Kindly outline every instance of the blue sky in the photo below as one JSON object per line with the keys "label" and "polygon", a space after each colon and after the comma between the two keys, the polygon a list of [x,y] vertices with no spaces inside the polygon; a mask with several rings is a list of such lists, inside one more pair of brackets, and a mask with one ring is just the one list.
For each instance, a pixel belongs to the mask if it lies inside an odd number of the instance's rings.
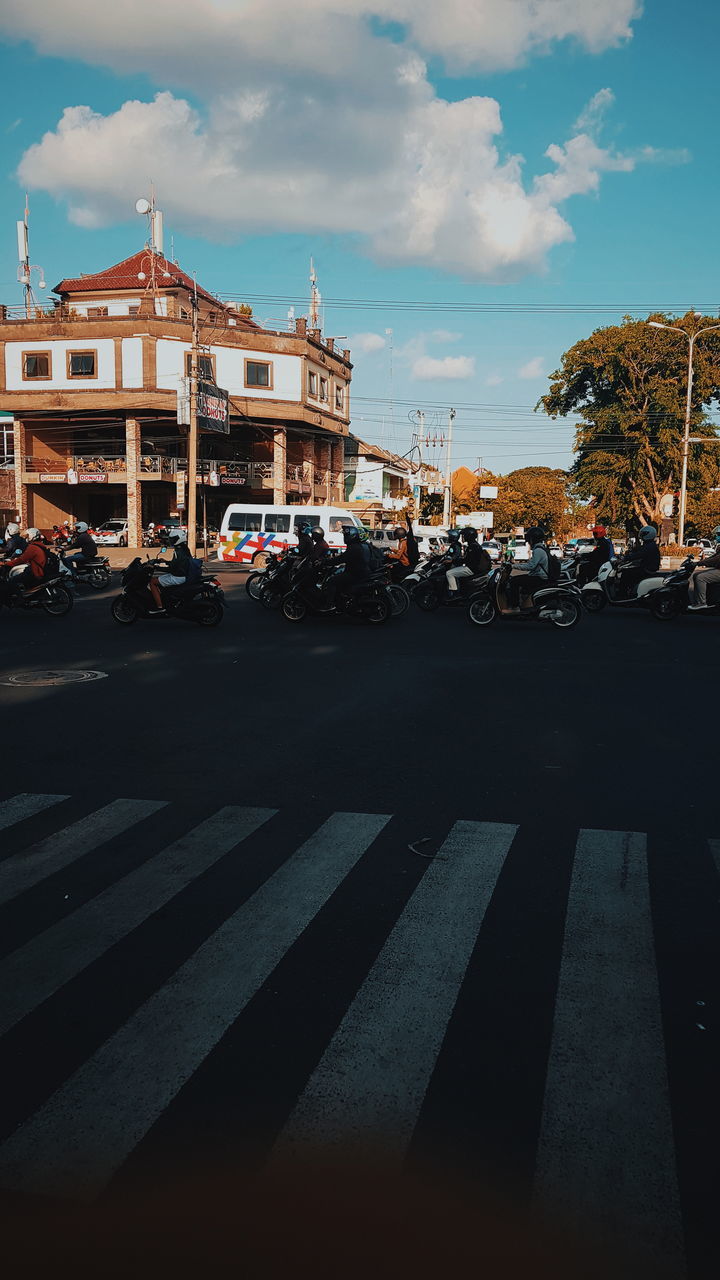
{"label": "blue sky", "polygon": [[[410,441],[409,412],[424,408],[430,434],[439,432],[449,406],[457,407],[455,461],[505,471],[526,464],[568,465],[573,430],[531,412],[566,347],[596,326],[647,306],[706,307],[715,315],[720,305],[716,261],[718,182],[714,87],[720,18],[713,0],[696,0],[682,12],[669,0],[605,0],[408,0],[191,0],[129,0],[115,12],[86,0],[5,0],[0,17],[3,101],[0,159],[5,230],[0,237],[0,297],[19,302],[14,224],[30,187],[32,257],[53,285],[63,276],[100,269],[140,248],[146,229],[132,208],[153,179],[178,260],[218,295],[249,298],[259,320],[284,318],[288,301],[253,302],[252,295],[303,299],[312,254],[325,300],[325,332],[353,340],[353,430],[404,452]],[[331,299],[363,299],[367,306],[335,305]],[[553,315],[542,306],[588,308]]]}

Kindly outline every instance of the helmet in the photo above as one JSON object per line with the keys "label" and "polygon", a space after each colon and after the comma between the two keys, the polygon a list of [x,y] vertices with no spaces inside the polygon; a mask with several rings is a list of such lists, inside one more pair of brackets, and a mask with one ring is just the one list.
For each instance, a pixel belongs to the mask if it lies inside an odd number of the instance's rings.
{"label": "helmet", "polygon": [[544,541],[546,535],[543,529],[539,527],[532,527],[527,530],[525,536],[527,541],[533,546],[540,542]]}
{"label": "helmet", "polygon": [[402,526],[397,526],[394,530],[395,535],[397,539],[405,538],[407,534],[407,530]]}
{"label": "helmet", "polygon": [[461,533],[462,539],[466,542],[477,540],[478,536],[478,532],[473,526],[468,526],[463,529]]}
{"label": "helmet", "polygon": [[359,529],[352,525],[345,525],[342,531],[345,543],[359,541],[360,537]]}
{"label": "helmet", "polygon": [[597,538],[601,537],[605,537],[607,532],[605,526],[599,524],[594,526],[592,531],[593,535]]}
{"label": "helmet", "polygon": [[451,529],[448,533],[448,538],[451,543],[457,543],[460,539],[460,531],[456,529]]}
{"label": "helmet", "polygon": [[88,531],[88,524],[81,521],[76,524],[75,529],[76,533],[83,533]]}
{"label": "helmet", "polygon": [[644,542],[654,540],[657,536],[657,530],[655,526],[651,525],[648,525],[641,528],[638,535],[639,539]]}
{"label": "helmet", "polygon": [[318,541],[324,538],[324,530],[319,526],[311,530],[311,536],[314,540]]}
{"label": "helmet", "polygon": [[16,523],[11,523],[7,525],[5,532],[7,536],[11,536],[16,535],[19,531],[19,525]]}
{"label": "helmet", "polygon": [[40,536],[40,530],[34,527],[31,527],[26,530],[24,535],[28,542],[34,541],[36,539]]}
{"label": "helmet", "polygon": [[307,522],[302,522],[298,527],[297,531],[299,535],[304,535],[306,536],[312,534],[312,526]]}
{"label": "helmet", "polygon": [[179,529],[172,533],[167,540],[170,545],[176,546],[187,542],[187,533],[183,529]]}

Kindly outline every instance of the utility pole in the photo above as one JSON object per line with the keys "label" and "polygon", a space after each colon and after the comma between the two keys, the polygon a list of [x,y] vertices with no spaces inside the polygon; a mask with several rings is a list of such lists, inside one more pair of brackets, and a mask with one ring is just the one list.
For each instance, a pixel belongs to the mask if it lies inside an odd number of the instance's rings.
{"label": "utility pole", "polygon": [[448,440],[447,449],[443,517],[443,524],[446,529],[450,527],[452,515],[452,457],[453,423],[457,412],[451,408],[448,414]]}
{"label": "utility pole", "polygon": [[190,387],[190,422],[188,434],[188,458],[186,503],[188,530],[187,536],[188,546],[193,557],[196,553],[197,497],[197,464],[198,442],[197,407],[198,360],[198,313],[197,288],[195,287],[192,302],[192,337]]}

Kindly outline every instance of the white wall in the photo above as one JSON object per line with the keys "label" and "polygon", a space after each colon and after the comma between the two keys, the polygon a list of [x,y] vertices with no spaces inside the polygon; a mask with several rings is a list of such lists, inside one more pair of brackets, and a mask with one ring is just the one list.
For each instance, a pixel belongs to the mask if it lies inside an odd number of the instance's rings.
{"label": "white wall", "polygon": [[[52,340],[40,342],[5,343],[6,371],[6,387],[8,391],[31,390],[35,385],[40,391],[76,389],[102,390],[115,388],[115,364],[113,339],[86,338],[85,340]],[[88,379],[74,378],[68,380],[66,353],[72,350],[97,350],[97,377]],[[52,378],[48,380],[22,380],[22,352],[50,351],[52,355]]]}
{"label": "white wall", "polygon": [[[213,346],[209,349],[216,360],[216,377],[218,386],[228,391],[231,396],[258,399],[264,398],[300,402],[302,390],[302,362],[300,356],[255,351],[249,348],[237,349]],[[167,339],[157,339],[157,384],[159,388],[177,390],[179,380],[185,373],[185,354],[191,349],[189,344]],[[245,388],[245,363],[246,359],[271,362],[273,366],[273,389],[259,387]]]}
{"label": "white wall", "polygon": [[89,308],[106,307],[109,316],[128,316],[130,307],[139,307],[141,300],[139,296],[135,298],[124,298],[120,300],[113,300],[108,298],[88,299],[81,304],[73,301],[69,304],[78,314],[86,316]]}
{"label": "white wall", "polygon": [[140,389],[143,385],[143,354],[141,338],[122,338],[122,374],[124,387],[131,389]]}

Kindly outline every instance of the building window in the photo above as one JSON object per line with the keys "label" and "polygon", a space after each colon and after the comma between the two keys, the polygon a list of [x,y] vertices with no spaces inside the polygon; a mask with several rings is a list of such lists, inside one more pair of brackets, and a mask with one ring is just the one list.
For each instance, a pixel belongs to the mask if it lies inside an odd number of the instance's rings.
{"label": "building window", "polygon": [[328,401],[328,379],[321,377],[320,380],[320,395],[319,397],[321,401],[326,402]]}
{"label": "building window", "polygon": [[342,412],[344,405],[344,389],[341,385],[336,385],[335,390],[335,407],[337,411]]}
{"label": "building window", "polygon": [[93,306],[87,308],[87,314],[88,318],[102,318],[107,317],[109,313],[107,306]]}
{"label": "building window", "polygon": [[52,375],[51,353],[47,351],[40,351],[23,353],[23,380],[49,380]]}
{"label": "building window", "polygon": [[318,393],[318,376],[315,372],[309,371],[308,390],[309,396],[317,399]]}
{"label": "building window", "polygon": [[93,350],[85,350],[81,351],[67,351],[67,379],[93,379],[97,377],[97,353]]}
{"label": "building window", "polygon": [[252,360],[245,360],[245,387],[257,387],[267,389],[273,389],[273,366],[271,362],[263,362]]}
{"label": "building window", "polygon": [[179,312],[179,317],[185,320],[190,318],[190,314],[188,310],[180,305]]}
{"label": "building window", "polygon": [[267,513],[265,517],[265,532],[284,533],[289,532],[290,526],[290,514]]}
{"label": "building window", "polygon": [[[197,361],[198,376],[201,380],[216,383],[215,364],[215,356],[206,354],[198,354]],[[192,352],[186,352],[185,359],[186,376],[191,377],[192,361]]]}
{"label": "building window", "polygon": [[140,309],[139,305],[130,305],[128,308],[128,316],[138,316]]}

